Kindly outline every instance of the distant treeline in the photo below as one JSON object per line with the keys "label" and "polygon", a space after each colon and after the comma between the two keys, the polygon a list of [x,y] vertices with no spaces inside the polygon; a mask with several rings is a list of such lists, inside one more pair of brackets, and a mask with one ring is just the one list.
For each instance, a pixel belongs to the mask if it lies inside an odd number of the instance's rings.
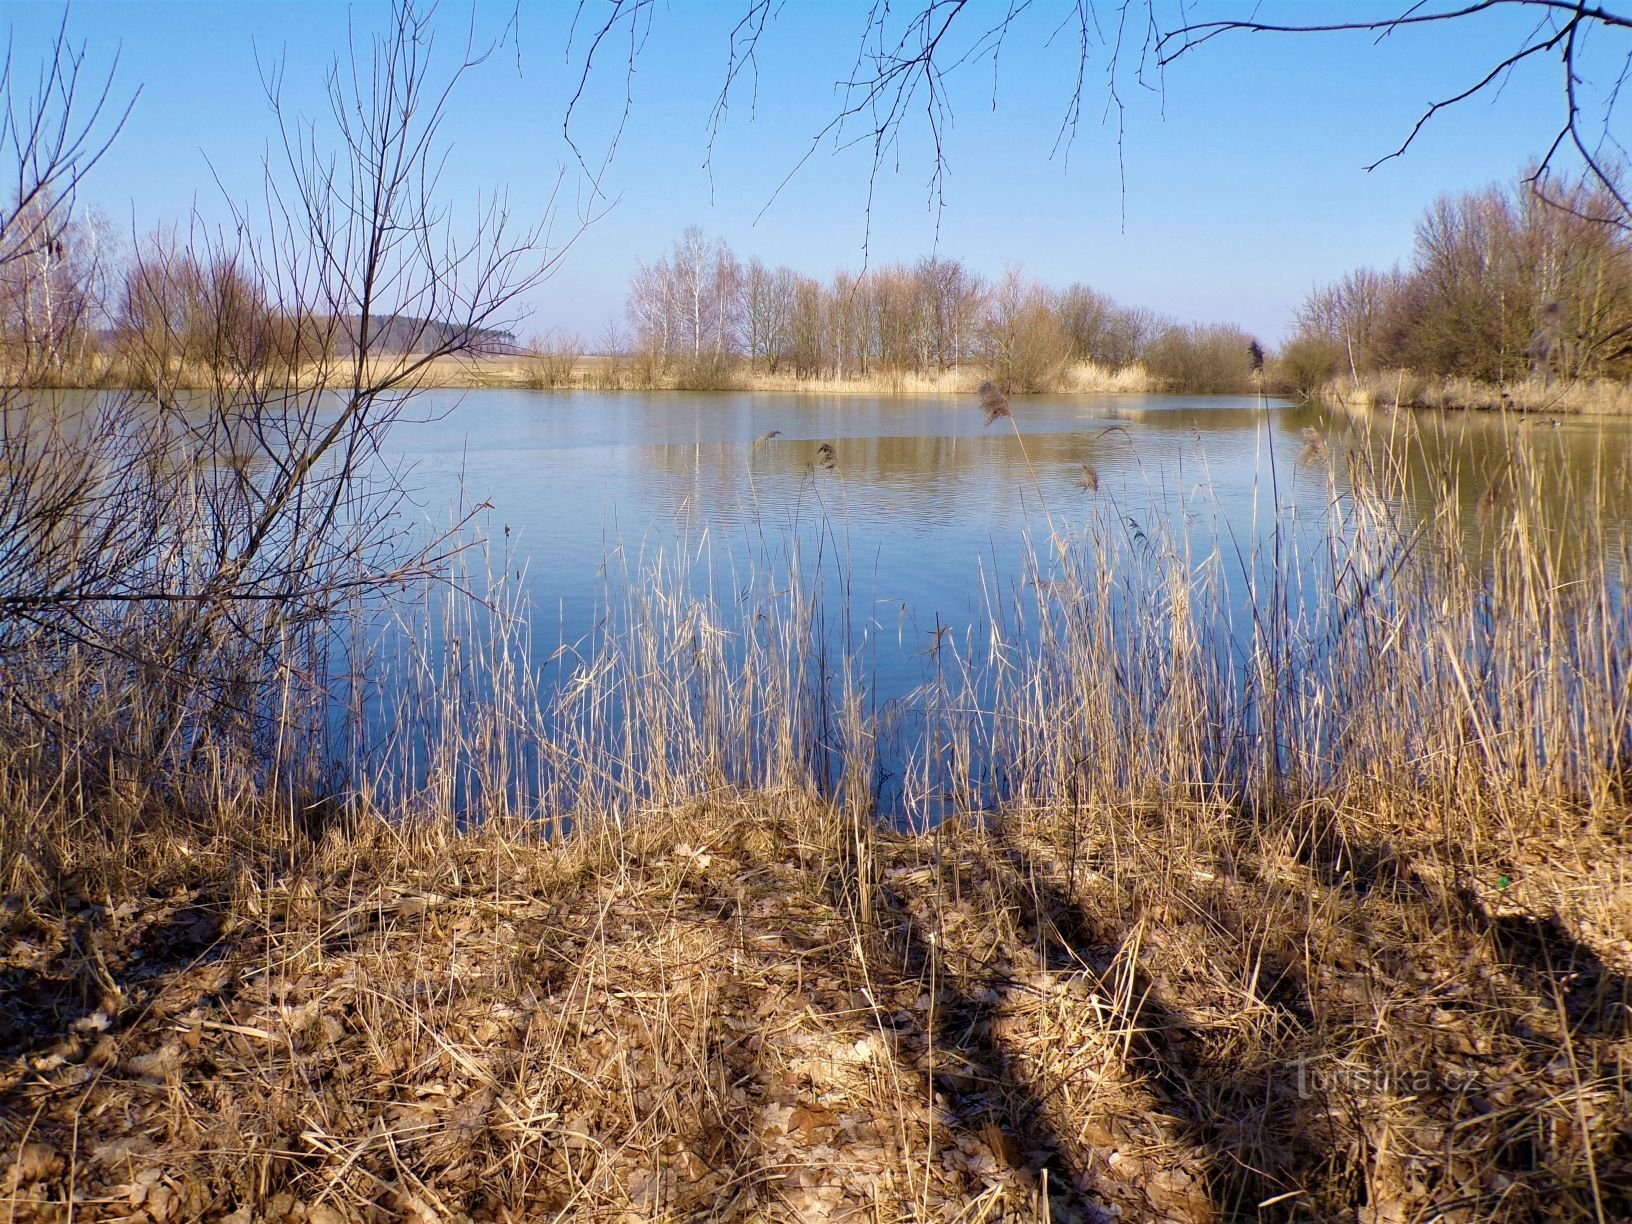
{"label": "distant treeline", "polygon": [[1359,381],[1382,372],[1409,371],[1417,375],[1497,384],[1534,378],[1571,381],[1632,377],[1632,239],[1621,203],[1602,184],[1561,184],[1527,175],[1516,184],[1438,200],[1418,223],[1410,263],[1385,272],[1363,268],[1311,293],[1297,313],[1295,334],[1279,355],[1278,374],[1289,385],[1311,391],[1339,377]]}
{"label": "distant treeline", "polygon": [[[331,311],[283,309],[248,253],[207,243],[194,250],[161,233],[144,240],[130,259],[116,259],[108,224],[92,215],[51,226],[29,227],[26,216],[7,230],[0,254],[0,366],[9,371],[28,371],[32,380],[57,383],[110,382],[153,390],[200,381],[239,380],[293,373],[314,362],[351,356],[363,346],[376,357],[431,352],[446,346],[456,326],[423,315],[380,312],[365,317],[338,300]],[[476,327],[468,338],[472,351],[498,356],[520,353],[511,332]]]}
{"label": "distant treeline", "polygon": [[768,267],[755,257],[743,262],[727,245],[692,227],[656,262],[641,263],[628,294],[629,354],[652,363],[679,386],[712,386],[726,384],[739,370],[807,379],[852,380],[888,372],[932,375],[974,365],[1010,394],[1054,389],[1073,366],[1090,363],[1113,373],[1140,364],[1154,383],[1174,390],[1232,392],[1252,389],[1263,363],[1263,346],[1235,325],[1186,326],[1144,308],[1123,306],[1084,284],[1054,290],[1011,270],[992,283],[956,259],[937,257],[834,276],[825,283],[784,266]]}

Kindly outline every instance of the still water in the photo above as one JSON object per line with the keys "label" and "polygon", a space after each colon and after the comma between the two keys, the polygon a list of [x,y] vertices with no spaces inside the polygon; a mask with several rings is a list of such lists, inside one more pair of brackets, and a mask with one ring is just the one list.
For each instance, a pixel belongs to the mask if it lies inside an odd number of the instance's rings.
{"label": "still water", "polygon": [[1054,548],[1112,533],[1123,545],[1101,554],[1124,566],[1148,565],[1157,551],[1200,577],[1229,625],[1203,627],[1203,636],[1226,655],[1250,629],[1266,583],[1279,580],[1318,598],[1359,466],[1396,474],[1385,495],[1403,530],[1452,523],[1476,565],[1511,510],[1515,453],[1526,454],[1526,491],[1561,575],[1586,562],[1582,540],[1620,555],[1632,537],[1632,423],[1581,419],[1508,421],[1477,414],[1354,416],[1262,397],[1046,396],[1014,399],[1012,417],[987,425],[975,397],[888,397],[761,394],[477,391],[429,393],[389,442],[426,528],[447,523],[455,506],[482,506],[476,521],[492,544],[490,564],[524,589],[530,625],[529,664],[543,694],[570,682],[632,590],[675,581],[705,595],[729,630],[736,593],[796,568],[822,608],[819,647],[858,669],[872,711],[894,707],[899,734],[911,740],[915,704],[950,643],[967,659],[978,659],[1013,608],[1047,583]]}
{"label": "still water", "polygon": [[486,504],[480,524],[524,563],[529,594],[547,638],[575,642],[593,627],[611,574],[639,577],[657,554],[703,555],[715,568],[741,568],[792,543],[843,571],[857,622],[909,644],[937,627],[978,623],[1021,576],[1027,542],[1075,535],[1107,521],[1177,532],[1196,563],[1219,549],[1227,571],[1278,525],[1322,520],[1334,499],[1346,494],[1348,450],[1383,452],[1404,467],[1403,512],[1426,517],[1450,497],[1468,521],[1471,547],[1477,547],[1477,511],[1520,433],[1557,472],[1555,502],[1542,512],[1562,535],[1575,515],[1600,515],[1612,542],[1624,539],[1632,509],[1623,498],[1632,461],[1632,427],[1620,421],[1505,422],[1479,415],[1354,418],[1260,397],[1042,396],[1015,399],[1014,418],[987,425],[974,398],[675,393],[476,391],[430,393],[391,437],[415,503],[432,523],[446,524],[452,506]]}
{"label": "still water", "polygon": [[546,393],[483,390],[427,396],[422,421],[403,425],[391,438],[408,464],[406,481],[431,521],[445,523],[452,503],[486,504],[480,525],[524,564],[539,660],[586,637],[619,584],[645,581],[658,557],[728,577],[779,565],[795,549],[807,574],[816,564],[844,594],[853,641],[866,637],[872,684],[880,701],[898,698],[921,678],[920,658],[936,634],[980,627],[1024,579],[1026,552],[1055,533],[1069,536],[1112,513],[1118,522],[1188,524],[1209,538],[1224,521],[1248,537],[1277,502],[1319,508],[1329,495],[1325,471],[1297,461],[1315,414],[1256,398],[1032,397],[1014,400],[1014,419],[987,424],[975,398],[676,393]]}

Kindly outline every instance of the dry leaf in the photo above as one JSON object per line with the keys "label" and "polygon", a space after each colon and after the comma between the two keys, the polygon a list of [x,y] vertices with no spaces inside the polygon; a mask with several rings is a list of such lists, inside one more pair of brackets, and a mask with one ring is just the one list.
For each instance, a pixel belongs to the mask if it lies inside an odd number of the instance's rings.
{"label": "dry leaf", "polygon": [[811,1141],[817,1128],[834,1128],[837,1123],[837,1116],[829,1111],[811,1105],[801,1104],[792,1110],[787,1122],[787,1129],[790,1134],[799,1131],[806,1142]]}
{"label": "dry leaf", "polygon": [[56,1149],[45,1143],[32,1142],[24,1144],[18,1152],[6,1174],[6,1184],[13,1188],[26,1184],[47,1179],[61,1172],[65,1164]]}
{"label": "dry leaf", "polygon": [[996,1123],[988,1121],[981,1128],[980,1136],[993,1155],[1010,1168],[1022,1168],[1022,1158],[1019,1144],[1017,1140],[1002,1130]]}

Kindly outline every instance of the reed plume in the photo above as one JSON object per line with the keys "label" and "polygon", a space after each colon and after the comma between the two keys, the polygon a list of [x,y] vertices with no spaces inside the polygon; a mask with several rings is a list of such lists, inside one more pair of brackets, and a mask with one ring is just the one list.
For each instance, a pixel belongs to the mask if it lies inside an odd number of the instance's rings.
{"label": "reed plume", "polygon": [[1057,531],[1042,488],[1006,396],[988,379],[979,385],[978,392],[985,419],[984,424],[988,427],[999,419],[1008,419],[1031,480],[1032,485],[1049,527],[1050,536],[1057,548],[1063,549],[1063,543]]}
{"label": "reed plume", "polygon": [[989,426],[999,419],[1012,418],[1012,412],[1007,398],[989,379],[980,384],[978,391],[985,416],[985,425]]}
{"label": "reed plume", "polygon": [[1314,463],[1324,462],[1329,456],[1327,443],[1320,433],[1312,427],[1304,427],[1301,432],[1303,445],[1299,453],[1299,461]]}

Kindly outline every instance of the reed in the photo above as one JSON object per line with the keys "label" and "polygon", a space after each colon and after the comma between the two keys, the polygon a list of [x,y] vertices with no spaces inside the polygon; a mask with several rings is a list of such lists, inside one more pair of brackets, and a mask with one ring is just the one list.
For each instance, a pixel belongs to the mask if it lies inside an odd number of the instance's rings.
{"label": "reed", "polygon": [[[877,366],[864,374],[803,376],[782,370],[772,373],[728,355],[717,358],[709,355],[697,363],[665,363],[656,355],[644,353],[587,355],[568,342],[549,342],[527,356],[492,356],[432,362],[424,376],[424,385],[442,387],[514,387],[541,390],[576,389],[610,391],[657,390],[731,390],[850,395],[959,395],[973,392],[989,373],[974,363],[945,371],[922,372]],[[1062,394],[1146,394],[1160,389],[1157,381],[1138,363],[1114,369],[1091,362],[1078,362],[1064,367],[1049,390]],[[208,386],[207,371],[184,371],[182,385]],[[128,376],[113,368],[97,385],[128,386]],[[319,372],[307,369],[294,375],[301,385],[312,386]]]}
{"label": "reed", "polygon": [[1632,390],[1626,382],[1610,379],[1559,379],[1536,377],[1492,383],[1462,378],[1425,376],[1409,371],[1387,371],[1331,381],[1318,392],[1318,397],[1341,405],[1370,409],[1399,407],[1435,410],[1463,410],[1550,416],[1625,416],[1632,413]]}
{"label": "reed", "polygon": [[[1087,501],[1087,526],[1052,530],[1016,590],[991,593],[988,622],[939,636],[911,711],[874,708],[842,563],[767,545],[742,563],[618,552],[591,638],[547,645],[502,547],[461,549],[434,595],[354,612],[349,720],[310,739],[344,761],[348,786],[305,800],[225,750],[198,762],[189,806],[155,802],[140,778],[14,738],[2,756],[8,985],[18,1005],[0,1078],[4,1209],[17,1218],[141,1211],[155,1221],[247,1209],[267,1219],[737,1218],[1132,1219],[1614,1219],[1632,1209],[1624,1055],[1632,1004],[1632,627],[1627,546],[1589,516],[1562,533],[1537,508],[1558,493],[1534,431],[1514,430],[1498,493],[1471,515],[1453,492],[1473,477],[1417,436],[1363,421],[1306,440],[1303,464],[1334,473],[1325,522],[1276,520],[1249,545],[1127,515],[1109,486]],[[114,686],[58,660],[8,696],[74,712],[89,746],[130,720]],[[1410,465],[1430,465],[1444,500],[1426,517],[1406,514]],[[1567,499],[1625,498],[1627,473],[1602,471]],[[878,811],[883,762],[903,758],[900,812]]]}

